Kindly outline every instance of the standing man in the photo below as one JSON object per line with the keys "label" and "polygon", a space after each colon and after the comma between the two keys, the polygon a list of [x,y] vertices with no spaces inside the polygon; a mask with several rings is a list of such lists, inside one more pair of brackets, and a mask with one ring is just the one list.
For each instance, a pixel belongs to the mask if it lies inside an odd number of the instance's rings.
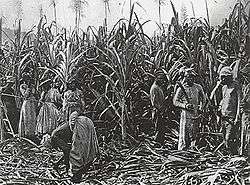
{"label": "standing man", "polygon": [[183,82],[179,84],[179,87],[178,87],[173,99],[173,104],[177,107],[181,108],[180,129],[178,146],[178,150],[184,150],[189,148],[190,146],[193,147],[195,146],[197,131],[198,124],[197,121],[199,110],[201,110],[204,105],[205,101],[205,97],[203,89],[201,85],[194,83],[194,74],[195,74],[193,70],[189,68],[190,69],[185,69]]}
{"label": "standing man", "polygon": [[232,155],[233,154],[237,154],[237,147],[235,141],[235,136],[233,133],[235,127],[239,120],[240,116],[240,108],[241,92],[239,84],[233,79],[233,73],[231,68],[227,66],[227,67],[222,68],[220,72],[220,80],[222,85],[222,99],[220,103],[220,109],[222,124],[225,129],[224,130],[224,138],[226,147]]}
{"label": "standing man", "polygon": [[163,73],[162,75],[159,71],[156,75],[155,80],[151,87],[150,92],[150,97],[152,108],[152,121],[154,125],[154,132],[156,141],[162,143],[164,142],[163,133],[162,135],[160,131],[163,131],[162,126],[162,118],[164,99],[164,94],[162,89],[163,81]]}

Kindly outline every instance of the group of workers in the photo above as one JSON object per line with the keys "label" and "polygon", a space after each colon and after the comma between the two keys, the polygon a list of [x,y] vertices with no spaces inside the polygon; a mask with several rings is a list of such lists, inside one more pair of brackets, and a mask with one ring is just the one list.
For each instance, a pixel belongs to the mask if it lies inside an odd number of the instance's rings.
{"label": "group of workers", "polygon": [[20,85],[20,91],[22,99],[23,99],[21,108],[19,113],[17,108],[16,101],[17,96],[15,95],[13,87],[14,83],[14,79],[11,77],[7,77],[5,84],[1,89],[1,107],[0,111],[1,115],[1,131],[2,139],[8,137],[10,131],[15,134],[21,137],[27,138],[36,143],[40,144],[40,142],[49,139],[52,147],[59,149],[63,152],[63,157],[56,162],[52,162],[56,170],[60,165],[65,165],[67,172],[70,168],[73,175],[70,179],[74,182],[80,181],[82,175],[89,167],[94,160],[99,154],[99,149],[97,137],[94,125],[91,119],[88,118],[83,115],[85,106],[83,94],[81,90],[77,88],[78,86],[77,81],[74,79],[67,83],[67,89],[64,93],[60,93],[59,88],[59,83],[55,80],[52,84],[50,80],[48,80],[39,85],[41,86],[42,92],[39,99],[35,97],[34,88],[30,77],[23,76]]}
{"label": "group of workers", "polygon": [[[250,100],[250,64],[247,64],[241,71],[241,75],[243,79],[240,84],[234,77],[233,69],[229,66],[224,66],[219,69],[219,81],[209,97],[205,94],[203,88],[200,84],[195,83],[195,78],[196,74],[192,68],[183,68],[181,77],[176,86],[173,97],[173,105],[181,110],[180,117],[178,149],[181,150],[193,149],[196,145],[199,133],[200,118],[206,107],[208,101],[211,103],[216,91],[217,95],[220,89],[221,98],[219,106],[217,106],[217,116],[221,122],[224,139],[223,140],[224,145],[229,154],[233,155],[238,154],[243,154],[250,156]],[[155,138],[157,138],[160,123],[159,119],[160,115],[157,113],[162,111],[162,105],[164,102],[164,94],[162,84],[162,75],[156,75],[156,79],[150,90],[151,102],[153,109],[152,116],[152,120],[155,126]],[[241,143],[241,147],[238,142],[240,139]],[[240,135],[235,133],[240,132]]]}
{"label": "group of workers", "polygon": [[[5,130],[10,129],[12,133],[17,134],[21,137],[25,137],[37,143],[49,136],[53,147],[62,149],[64,155],[59,161],[53,164],[56,168],[63,163],[68,171],[70,168],[73,174],[72,181],[76,182],[80,180],[82,175],[89,167],[99,153],[98,141],[93,121],[83,115],[85,106],[83,92],[80,90],[76,80],[72,80],[67,84],[67,88],[62,94],[59,90],[59,84],[56,80],[52,83],[48,80],[40,85],[42,92],[39,99],[34,97],[34,88],[32,83],[30,77],[23,77],[20,83],[20,91],[23,102],[19,113],[15,102],[17,97],[13,88],[14,80],[12,77],[7,77],[5,85],[1,87],[0,112],[1,139],[6,136]],[[238,83],[233,77],[233,71],[229,66],[225,66],[219,70],[219,80],[215,88],[221,87],[222,96],[218,110],[224,130],[224,143],[227,150],[232,154],[238,154],[234,129],[241,122],[242,135],[240,139],[244,140],[241,147],[249,157],[250,153],[250,86],[250,65],[246,65],[241,72],[244,78],[243,84]],[[195,147],[198,133],[198,119],[205,107],[207,99],[202,86],[196,83],[194,79],[195,73],[192,68],[185,68],[182,72],[182,77],[178,84],[173,97],[173,105],[181,109],[178,148],[180,150],[184,150]],[[155,126],[156,138],[160,138],[159,133],[162,129],[162,124],[159,118],[161,117],[161,110],[165,101],[164,95],[162,77],[157,76],[150,90],[151,103],[153,107],[152,116],[152,120]],[[4,123],[5,119],[9,124]]]}

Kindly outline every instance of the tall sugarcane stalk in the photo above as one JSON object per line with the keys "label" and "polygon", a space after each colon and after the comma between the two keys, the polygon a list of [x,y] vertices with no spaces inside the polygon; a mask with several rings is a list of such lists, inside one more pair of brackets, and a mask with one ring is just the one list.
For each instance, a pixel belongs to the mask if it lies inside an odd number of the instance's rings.
{"label": "tall sugarcane stalk", "polygon": [[41,3],[38,8],[39,8],[39,14],[40,20],[43,16],[43,7]]}
{"label": "tall sugarcane stalk", "polygon": [[[18,97],[20,94],[20,89],[19,91],[20,81],[21,75],[18,69],[19,67],[18,62],[19,64],[20,59],[20,55],[21,47],[20,49],[21,35],[21,20],[18,21],[18,26],[15,32],[15,40],[16,50],[13,58],[13,62],[15,65],[14,70],[14,74],[18,74],[16,75],[15,86],[15,93]],[[21,100],[20,98],[16,98],[16,103],[18,108],[21,108]]]}
{"label": "tall sugarcane stalk", "polygon": [[239,34],[238,38],[239,46],[241,45],[241,31],[242,17],[242,12],[240,11],[242,11],[241,7],[242,3],[241,5],[241,0],[238,0],[238,36]]}
{"label": "tall sugarcane stalk", "polygon": [[209,12],[207,0],[205,0],[206,12],[207,16],[207,20],[209,27],[210,25],[210,21]]}
{"label": "tall sugarcane stalk", "polygon": [[51,2],[52,7],[53,5],[53,10],[54,20],[56,28],[56,35],[58,33],[57,20],[57,13],[56,4],[56,0],[50,0]]}
{"label": "tall sugarcane stalk", "polygon": [[86,0],[71,0],[71,7],[75,14],[75,29],[78,34],[80,25],[81,19],[81,17],[83,13],[83,9],[85,5],[86,6],[88,5],[88,1]]}
{"label": "tall sugarcane stalk", "polygon": [[2,97],[0,93],[0,143],[4,141],[4,124],[3,117],[3,113],[4,109],[3,111],[4,108],[2,100]]}
{"label": "tall sugarcane stalk", "polygon": [[132,11],[133,1],[134,0],[129,0],[130,13]]}
{"label": "tall sugarcane stalk", "polygon": [[160,28],[162,24],[161,15],[161,0],[158,0],[158,10],[159,22]]}
{"label": "tall sugarcane stalk", "polygon": [[196,17],[195,12],[194,6],[192,1],[190,2],[191,4],[193,16],[195,18]]}
{"label": "tall sugarcane stalk", "polygon": [[57,22],[57,16],[56,5],[55,0],[53,4],[54,17],[56,28],[56,35],[58,33]]}
{"label": "tall sugarcane stalk", "polygon": [[104,0],[104,10],[105,14],[104,23],[105,31],[107,31],[108,23],[108,18],[109,4],[109,0]]}
{"label": "tall sugarcane stalk", "polygon": [[246,43],[246,47],[245,45],[246,49],[246,53],[248,56],[249,59],[250,57],[250,7],[249,9],[248,15],[247,28]]}
{"label": "tall sugarcane stalk", "polygon": [[0,48],[2,45],[2,22],[3,24],[2,20],[2,16],[0,19]]}

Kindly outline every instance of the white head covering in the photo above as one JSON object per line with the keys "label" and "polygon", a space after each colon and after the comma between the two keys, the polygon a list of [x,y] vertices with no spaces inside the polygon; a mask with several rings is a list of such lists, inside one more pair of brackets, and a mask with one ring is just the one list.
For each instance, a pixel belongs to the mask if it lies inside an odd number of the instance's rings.
{"label": "white head covering", "polygon": [[233,74],[231,67],[227,66],[225,67],[223,67],[220,71],[220,77],[223,76],[232,76]]}

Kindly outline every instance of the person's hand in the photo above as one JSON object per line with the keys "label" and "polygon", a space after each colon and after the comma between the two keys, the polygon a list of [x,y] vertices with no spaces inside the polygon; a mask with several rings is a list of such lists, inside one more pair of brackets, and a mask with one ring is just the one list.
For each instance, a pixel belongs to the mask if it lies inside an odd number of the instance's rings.
{"label": "person's hand", "polygon": [[217,107],[217,114],[220,115],[221,115],[222,106],[221,105]]}
{"label": "person's hand", "polygon": [[191,104],[186,104],[185,108],[188,110],[194,110],[194,106]]}
{"label": "person's hand", "polygon": [[234,121],[234,126],[235,124],[236,126],[239,121],[239,116],[237,115]]}
{"label": "person's hand", "polygon": [[222,83],[221,79],[220,79],[216,82],[216,86],[214,86],[218,88]]}
{"label": "person's hand", "polygon": [[198,114],[202,114],[204,110],[202,106],[199,105],[198,108],[197,112],[198,110]]}

